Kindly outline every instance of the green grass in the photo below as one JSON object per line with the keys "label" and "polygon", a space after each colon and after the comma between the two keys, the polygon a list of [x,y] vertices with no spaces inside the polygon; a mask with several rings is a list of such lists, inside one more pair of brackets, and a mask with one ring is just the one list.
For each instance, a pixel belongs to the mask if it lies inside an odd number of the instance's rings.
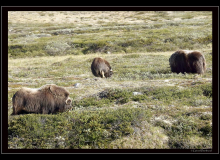
{"label": "green grass", "polygon": [[[112,143],[126,136],[132,138],[135,133],[134,129],[137,127],[143,129],[139,124],[146,120],[150,125],[163,128],[163,133],[170,138],[166,145],[159,147],[172,148],[196,148],[198,149],[211,147],[212,130],[210,124],[212,120],[211,115],[203,114],[211,109],[201,109],[196,106],[190,108],[192,109],[184,109],[188,98],[192,99],[195,97],[198,99],[204,98],[204,94],[212,85],[203,85],[199,87],[180,91],[175,87],[169,87],[147,88],[135,89],[135,91],[142,91],[145,95],[135,96],[132,95],[132,91],[126,90],[113,90],[105,91],[104,95],[102,94],[104,100],[99,100],[95,98],[88,98],[73,102],[75,109],[71,111],[56,115],[26,115],[10,117],[8,131],[9,135],[9,148],[65,148],[114,148],[119,145]],[[156,116],[167,116],[174,120],[173,124],[170,124],[162,120],[151,120]],[[203,142],[199,142],[199,144],[192,144],[187,140],[193,136],[197,136],[207,141]],[[115,110],[107,109],[114,104],[120,105],[125,104],[124,108],[119,108]],[[139,102],[143,105],[136,108],[132,107],[131,103],[127,102]],[[201,104],[199,106],[212,104]],[[147,105],[150,103],[155,105]],[[148,148],[152,148],[151,144]],[[162,135],[156,135],[160,137]]]}
{"label": "green grass", "polygon": [[[77,23],[71,24],[66,23],[58,24],[52,21],[47,23],[40,22],[36,23],[17,23],[9,22],[9,27],[12,31],[8,37],[8,148],[17,149],[21,148],[34,149],[78,149],[95,148],[104,149],[115,148],[124,149],[129,148],[152,149],[207,149],[212,148],[212,53],[212,33],[211,12],[148,12],[143,11],[139,12],[128,12],[121,14],[121,12],[111,12],[111,15],[92,12],[90,16],[83,16],[84,14],[76,12],[59,12],[67,17],[75,16]],[[65,87],[70,92],[73,108],[67,112],[51,115],[32,114],[26,115],[11,116],[12,110],[12,97],[15,92],[22,87],[37,88],[50,83]],[[196,76],[192,74],[181,74],[172,73],[169,66],[169,57],[178,49],[192,49],[199,50],[204,54],[208,68],[204,75]],[[97,78],[92,75],[90,67],[93,59],[100,56],[108,60],[115,72],[111,78],[105,79]],[[42,12],[38,12],[41,18],[47,17],[54,18],[58,12]],[[79,87],[74,87],[75,83],[80,83]],[[133,92],[139,92],[139,95],[134,95]]]}
{"label": "green grass", "polygon": [[[125,135],[130,135],[133,131],[132,126],[139,122],[141,120],[149,119],[150,112],[142,109],[126,109],[128,108],[115,111],[106,110],[94,112],[85,110],[81,112],[75,111],[58,115],[25,115],[16,117],[9,120],[9,126],[8,130],[9,136],[9,148],[14,147],[13,145],[16,145],[16,148],[66,148],[72,149],[77,148],[108,148],[111,141],[112,141]],[[138,117],[142,117],[141,119],[137,119]]]}
{"label": "green grass", "polygon": [[[131,101],[142,102],[156,104],[157,104],[159,100],[159,104],[168,105],[175,105],[182,106],[186,105],[197,106],[197,102],[200,105],[211,105],[211,103],[210,99],[212,96],[212,85],[210,84],[203,84],[205,85],[201,85],[192,87],[185,89],[180,89],[177,87],[172,87],[168,86],[164,87],[152,87],[146,86],[148,87],[142,86],[141,88],[123,89],[111,89],[105,90],[97,95],[95,96],[93,95],[89,97],[84,98],[74,102],[74,106],[81,107],[95,106],[100,107],[106,106],[113,105],[113,103],[119,104],[123,104],[127,103]],[[133,92],[138,92],[143,93],[140,95],[133,95]],[[199,99],[199,102],[194,100]]]}
{"label": "green grass", "polygon": [[[212,44],[212,35],[211,16],[209,12],[177,12],[170,16],[164,12],[154,12],[152,16],[157,18],[152,23],[144,22],[135,24],[131,23],[123,24],[123,23],[99,21],[97,27],[89,25],[90,26],[85,25],[79,28],[79,27],[67,25],[66,27],[55,24],[46,25],[44,24],[37,24],[38,28],[32,24],[28,24],[23,30],[32,34],[25,35],[24,33],[20,34],[15,33],[13,34],[9,34],[9,47],[8,51],[10,57],[14,57],[39,56],[59,54],[60,55],[64,54],[65,55],[71,54],[76,55],[80,54],[103,53],[111,52],[112,53],[123,53],[146,52],[160,52],[171,51],[179,49],[192,49],[205,48]],[[138,19],[143,20],[146,15],[137,13],[133,15],[135,19],[138,14]],[[18,32],[23,26],[23,24],[18,24],[14,29]],[[34,34],[35,30],[40,28],[42,28],[42,33]],[[206,16],[209,18],[193,19],[200,16]],[[172,20],[177,17],[181,18],[181,21]],[[9,27],[13,26],[15,25],[9,23]],[[44,35],[50,35],[49,37],[45,37]]]}

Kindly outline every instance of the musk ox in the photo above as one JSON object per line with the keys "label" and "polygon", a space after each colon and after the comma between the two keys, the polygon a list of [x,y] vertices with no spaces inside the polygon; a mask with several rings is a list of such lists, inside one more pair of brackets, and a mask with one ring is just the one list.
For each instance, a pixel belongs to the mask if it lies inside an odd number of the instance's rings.
{"label": "musk ox", "polygon": [[172,72],[181,73],[187,72],[185,73],[195,73],[202,74],[205,72],[206,68],[206,62],[205,58],[202,54],[201,52],[197,51],[179,50],[172,54],[170,58],[169,57],[169,62],[171,69]]}
{"label": "musk ox", "polygon": [[22,88],[14,94],[13,98],[12,99],[13,107],[13,111],[12,115],[24,114],[31,113],[50,114],[50,113],[63,112],[71,108],[71,104],[72,100],[69,97],[69,92],[65,89],[54,84],[47,84],[49,85],[45,85],[40,88],[36,89],[30,88]]}
{"label": "musk ox", "polygon": [[94,76],[104,78],[104,77],[108,78],[106,77],[111,77],[113,73],[112,69],[109,63],[110,62],[108,62],[104,59],[100,57],[96,58],[95,57],[91,65],[91,69]]}

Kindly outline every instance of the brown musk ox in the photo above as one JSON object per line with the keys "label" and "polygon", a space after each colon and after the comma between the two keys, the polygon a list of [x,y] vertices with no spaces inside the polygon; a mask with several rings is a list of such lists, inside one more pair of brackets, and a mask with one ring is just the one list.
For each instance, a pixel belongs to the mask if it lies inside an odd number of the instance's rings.
{"label": "brown musk ox", "polygon": [[28,88],[24,87],[17,91],[14,95],[12,99],[13,107],[13,111],[12,115],[24,114],[31,113],[50,114],[50,113],[63,112],[71,108],[72,107],[71,102],[72,104],[72,101],[69,97],[69,92],[65,89],[62,87],[58,86],[54,84],[49,84],[36,89],[34,88]]}
{"label": "brown musk ox", "polygon": [[96,59],[95,57],[91,65],[91,70],[94,76],[104,78],[111,77],[113,73],[112,69],[109,63],[110,62],[108,62],[104,59],[100,57],[97,57]]}
{"label": "brown musk ox", "polygon": [[169,62],[171,69],[172,72],[180,73],[191,73],[204,74],[206,69],[206,62],[205,58],[202,54],[201,52],[197,51],[181,50],[179,50],[174,53],[173,53],[169,59]]}

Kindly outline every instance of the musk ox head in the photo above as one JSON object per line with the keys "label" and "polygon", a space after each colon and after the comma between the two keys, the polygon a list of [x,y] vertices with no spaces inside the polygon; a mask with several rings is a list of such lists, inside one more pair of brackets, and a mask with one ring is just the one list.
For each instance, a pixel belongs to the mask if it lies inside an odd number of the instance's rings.
{"label": "musk ox head", "polygon": [[191,73],[204,74],[206,69],[206,62],[205,58],[202,54],[201,52],[197,51],[179,50],[172,54],[170,58],[169,57],[169,62],[171,69],[172,72],[180,73]]}
{"label": "musk ox head", "polygon": [[110,62],[108,62],[104,59],[100,57],[96,58],[95,57],[91,65],[91,70],[94,76],[104,78],[104,77],[108,78],[106,77],[111,77],[113,73],[112,69],[109,63]]}
{"label": "musk ox head", "polygon": [[40,88],[36,89],[28,88],[22,88],[14,94],[13,98],[12,99],[13,107],[13,111],[12,115],[22,114],[29,113],[36,113],[47,114],[59,112],[63,112],[71,108],[72,107],[71,105],[72,101],[69,97],[69,92],[65,89],[54,84],[47,84],[49,85],[45,85]]}

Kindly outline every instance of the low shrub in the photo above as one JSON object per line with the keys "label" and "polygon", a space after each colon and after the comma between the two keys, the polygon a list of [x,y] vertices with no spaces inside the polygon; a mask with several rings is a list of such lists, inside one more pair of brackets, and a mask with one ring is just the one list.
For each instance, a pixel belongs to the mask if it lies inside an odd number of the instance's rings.
{"label": "low shrub", "polygon": [[124,108],[126,109],[108,110],[104,110],[96,112],[92,111],[85,110],[78,112],[77,110],[55,115],[40,115],[35,114],[27,115],[22,115],[15,117],[9,118],[8,129],[8,140],[9,148],[33,148],[37,149],[42,148],[108,148],[109,143],[114,140],[133,133],[133,127],[137,124],[144,120],[148,120],[151,116],[150,112],[143,109],[137,108]]}
{"label": "low shrub", "polygon": [[[212,96],[210,88],[212,88],[212,84],[202,84],[202,85],[191,87],[192,88],[180,89],[175,86],[151,87],[145,87],[129,89],[107,89],[97,94],[90,97],[86,97],[77,101],[73,102],[76,107],[83,106],[83,107],[94,106],[100,107],[107,106],[114,103],[118,104],[118,105],[127,103],[130,101],[135,101],[139,102],[146,101],[151,102],[159,101],[163,101],[163,103],[169,105],[174,104],[178,104],[179,106],[184,105],[191,105],[195,106],[202,105],[209,105],[210,103],[209,98]],[[143,94],[139,95],[133,95],[133,92],[140,92]],[[208,97],[203,97],[203,96],[207,96]],[[181,99],[181,104],[180,102]]]}
{"label": "low shrub", "polygon": [[[178,119],[171,127],[171,129],[167,130],[166,131],[166,132],[170,138],[169,143],[170,148],[173,149],[182,149],[180,148],[190,149],[195,148],[200,149],[205,148],[209,149],[212,148],[212,144],[210,140],[208,140],[207,136],[212,136],[212,127],[209,125],[205,125],[198,120],[197,122],[196,120],[189,116],[182,116],[178,118]],[[195,136],[199,138],[193,139],[192,137],[196,138],[195,137]]]}
{"label": "low shrub", "polygon": [[46,46],[45,45],[45,50],[48,54],[53,56],[58,55],[62,55],[66,53],[64,52],[70,48],[70,47],[66,42],[60,41],[56,41],[54,42],[48,42]]}

